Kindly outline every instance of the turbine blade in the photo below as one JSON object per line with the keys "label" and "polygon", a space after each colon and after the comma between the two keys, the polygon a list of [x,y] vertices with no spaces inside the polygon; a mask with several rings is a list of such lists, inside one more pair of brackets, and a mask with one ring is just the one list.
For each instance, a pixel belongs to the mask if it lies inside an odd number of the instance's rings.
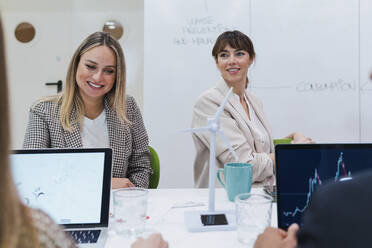
{"label": "turbine blade", "polygon": [[225,97],[223,101],[217,111],[214,117],[214,120],[217,120],[220,116],[230,96],[232,92],[233,88],[234,87],[231,87]]}
{"label": "turbine blade", "polygon": [[207,127],[203,127],[201,128],[195,128],[187,129],[179,130],[179,132],[198,132],[209,131],[209,128]]}
{"label": "turbine blade", "polygon": [[218,133],[222,138],[230,151],[234,157],[236,161],[238,161],[238,157],[236,153],[233,149],[230,143],[227,138],[221,130],[219,130]]}

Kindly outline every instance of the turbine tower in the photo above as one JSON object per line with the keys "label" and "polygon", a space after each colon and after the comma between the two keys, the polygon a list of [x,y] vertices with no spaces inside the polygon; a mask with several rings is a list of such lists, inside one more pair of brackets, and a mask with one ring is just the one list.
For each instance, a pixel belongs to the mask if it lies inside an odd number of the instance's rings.
{"label": "turbine tower", "polygon": [[[201,132],[210,131],[210,150],[209,173],[209,198],[208,211],[195,211],[185,212],[185,223],[189,230],[194,232],[201,231],[224,230],[231,230],[235,229],[235,216],[233,212],[219,211],[215,211],[215,185],[216,177],[215,164],[216,160],[215,149],[215,145],[216,137],[217,133],[223,140],[230,151],[234,157],[237,162],[238,158],[230,143],[220,128],[219,122],[219,118],[222,113],[225,106],[232,92],[233,88],[231,87],[217,111],[213,118],[209,118],[205,127],[188,129],[183,131],[192,132]],[[222,224],[214,223],[222,219],[227,224]],[[210,223],[206,224],[205,221]]]}

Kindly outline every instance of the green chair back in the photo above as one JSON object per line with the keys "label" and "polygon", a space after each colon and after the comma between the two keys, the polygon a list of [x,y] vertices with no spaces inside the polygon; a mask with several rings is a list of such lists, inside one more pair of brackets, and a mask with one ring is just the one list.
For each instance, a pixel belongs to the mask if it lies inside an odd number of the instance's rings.
{"label": "green chair back", "polygon": [[274,146],[278,144],[290,144],[292,140],[291,138],[283,138],[279,139],[275,139],[273,140]]}
{"label": "green chair back", "polygon": [[150,164],[153,171],[153,173],[150,177],[149,186],[150,189],[155,189],[158,187],[160,176],[160,161],[158,155],[154,149],[150,146],[149,145],[150,157]]}

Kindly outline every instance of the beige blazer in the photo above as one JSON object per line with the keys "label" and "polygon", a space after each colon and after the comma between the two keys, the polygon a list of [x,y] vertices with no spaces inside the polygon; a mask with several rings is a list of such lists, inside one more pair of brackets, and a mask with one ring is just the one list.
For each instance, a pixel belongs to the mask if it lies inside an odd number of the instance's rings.
{"label": "beige blazer", "polygon": [[[220,117],[220,127],[228,139],[239,158],[239,162],[245,162],[253,164],[253,182],[258,183],[258,182],[265,183],[266,180],[271,179],[274,173],[273,164],[268,154],[263,151],[262,141],[259,136],[254,130],[243,107],[237,98],[230,97]],[[216,86],[208,90],[201,95],[197,101],[193,109],[192,128],[196,128],[205,126],[208,118],[213,117],[228,91],[229,87],[222,78]],[[209,137],[209,132],[193,133],[193,138],[196,150],[196,155],[194,163],[194,182],[196,188],[208,187],[209,159],[209,148],[210,144]],[[270,129],[264,113],[262,104],[260,100],[247,91],[245,91],[245,95],[268,133],[271,141],[270,148],[270,153],[274,150]],[[217,134],[216,143],[216,168],[223,168],[224,164],[230,162],[235,162],[234,158],[221,138]],[[215,184],[220,187],[219,183]]]}

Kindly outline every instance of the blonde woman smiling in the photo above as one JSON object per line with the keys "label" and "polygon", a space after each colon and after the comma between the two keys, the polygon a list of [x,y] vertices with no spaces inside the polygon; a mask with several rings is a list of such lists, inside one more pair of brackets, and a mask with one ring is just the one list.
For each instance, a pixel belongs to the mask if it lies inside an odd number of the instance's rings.
{"label": "blonde woman smiling", "polygon": [[113,151],[113,173],[112,188],[132,187],[134,186],[147,188],[149,184],[149,177],[151,173],[148,145],[148,138],[140,111],[133,97],[125,94],[126,83],[126,69],[123,51],[119,43],[106,32],[96,32],[87,37],[77,49],[73,56],[68,69],[65,88],[60,95],[43,98],[30,108],[29,119],[24,141],[23,148],[70,148],[111,147]]}

